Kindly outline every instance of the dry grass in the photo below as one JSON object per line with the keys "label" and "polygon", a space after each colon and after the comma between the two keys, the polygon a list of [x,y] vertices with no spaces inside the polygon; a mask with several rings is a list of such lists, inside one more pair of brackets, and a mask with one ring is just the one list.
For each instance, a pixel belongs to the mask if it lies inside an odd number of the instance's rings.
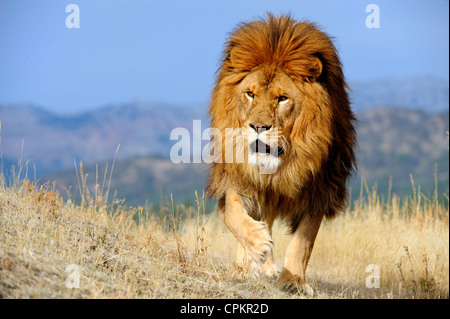
{"label": "dry grass", "polygon": [[[167,203],[159,212],[150,214],[146,209],[125,207],[120,201],[103,199],[100,186],[91,194],[85,187],[85,177],[80,166],[80,184],[82,199],[80,204],[62,200],[54,186],[49,184],[39,185],[20,179],[19,173],[13,176],[14,184],[7,187],[4,175],[0,178],[0,298],[306,298],[301,295],[292,295],[278,289],[270,279],[246,276],[233,264],[236,241],[216,214],[205,215],[203,198],[197,198],[197,207],[185,207],[173,204],[173,199],[168,198]],[[428,200],[414,188],[412,196],[401,200],[393,194],[387,201],[382,201],[375,191],[367,191],[369,198],[361,198],[334,220],[324,222],[319,232],[307,273],[308,282],[315,291],[314,298],[449,298],[449,231],[448,196],[445,204],[439,203],[436,196]],[[285,249],[289,240],[284,227],[279,223],[274,226],[275,260],[281,266]],[[372,263],[380,268],[380,288],[367,288],[365,282],[370,273],[365,270]],[[79,288],[69,288],[76,273],[69,265],[77,266],[80,274]]]}

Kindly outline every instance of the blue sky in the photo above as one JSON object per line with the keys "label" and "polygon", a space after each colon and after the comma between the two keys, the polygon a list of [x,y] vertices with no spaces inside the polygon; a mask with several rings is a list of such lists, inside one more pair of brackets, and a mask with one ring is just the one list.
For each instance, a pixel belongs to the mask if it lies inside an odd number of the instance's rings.
{"label": "blue sky", "polygon": [[[196,0],[145,1],[133,0],[42,0],[38,1],[12,0],[0,0],[0,104],[31,103],[63,113],[96,108],[107,104],[138,100],[184,105],[207,102],[214,80],[214,76],[226,36],[238,22],[265,15],[267,11],[275,13],[291,12],[295,18],[313,21],[334,38],[342,59],[346,76],[349,81],[389,77],[401,78],[411,76],[431,75],[448,79],[449,59],[449,4],[448,0],[402,1],[355,0],[351,1],[257,0],[202,1]],[[68,29],[65,24],[67,14],[64,9],[72,2],[80,7],[80,29]],[[367,14],[364,9],[372,2],[380,7],[380,29],[368,29],[365,24]]]}

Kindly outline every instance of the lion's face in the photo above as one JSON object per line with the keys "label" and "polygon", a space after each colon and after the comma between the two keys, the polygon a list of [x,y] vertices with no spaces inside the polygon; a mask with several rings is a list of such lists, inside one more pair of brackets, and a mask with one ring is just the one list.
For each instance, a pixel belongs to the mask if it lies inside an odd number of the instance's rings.
{"label": "lion's face", "polygon": [[[315,78],[311,77],[297,83],[281,69],[263,66],[249,73],[237,87],[237,108],[239,112],[241,126],[249,164],[263,174],[275,174],[284,163],[303,161],[304,169],[313,169],[311,165],[318,166],[317,159],[327,156],[327,150],[331,135],[329,122],[327,116],[328,100],[327,95],[319,83],[315,83]],[[316,139],[317,136],[322,137],[321,141],[311,141],[310,138]],[[312,156],[316,162],[311,164],[311,159],[307,156]],[[316,124],[320,120],[320,127]]]}
{"label": "lion's face", "polygon": [[298,101],[301,95],[300,91],[292,80],[283,71],[278,71],[274,74],[268,74],[263,67],[249,74],[241,83],[238,90],[239,94],[237,105],[241,116],[242,129],[248,149],[248,162],[257,166],[265,168],[264,172],[269,173],[275,172],[289,151],[292,128],[298,111]]}

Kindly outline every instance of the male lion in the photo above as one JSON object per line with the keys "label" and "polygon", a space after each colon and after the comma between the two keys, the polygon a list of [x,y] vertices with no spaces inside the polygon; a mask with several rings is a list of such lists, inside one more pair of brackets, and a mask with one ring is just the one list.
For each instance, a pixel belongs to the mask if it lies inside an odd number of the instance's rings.
{"label": "male lion", "polygon": [[[208,194],[218,198],[218,207],[225,223],[238,241],[237,262],[242,265],[253,263],[252,268],[266,275],[275,276],[278,272],[273,261],[271,230],[275,218],[280,217],[287,221],[293,236],[287,248],[283,268],[278,279],[279,284],[290,290],[298,289],[304,285],[306,267],[323,217],[331,218],[344,209],[347,197],[346,180],[354,170],[355,162],[354,150],[356,146],[354,125],[355,119],[350,107],[340,61],[335,48],[329,37],[309,22],[298,22],[285,15],[276,17],[270,14],[266,19],[241,24],[229,37],[213,91],[209,110],[213,126],[220,132],[221,138],[213,137],[214,147],[225,145],[220,160],[216,160],[210,167]],[[234,129],[230,145],[227,130]],[[225,160],[231,150],[234,161]],[[238,161],[239,155],[243,155],[244,161]]]}

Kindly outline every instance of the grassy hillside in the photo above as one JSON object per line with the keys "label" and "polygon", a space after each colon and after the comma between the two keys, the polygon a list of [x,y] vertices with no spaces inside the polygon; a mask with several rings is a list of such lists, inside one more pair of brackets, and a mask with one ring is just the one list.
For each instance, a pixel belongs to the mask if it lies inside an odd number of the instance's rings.
{"label": "grassy hillside", "polygon": [[361,175],[368,181],[369,185],[378,184],[378,192],[387,194],[389,189],[389,181],[392,176],[392,191],[402,195],[410,193],[411,189],[410,173],[412,174],[417,185],[421,185],[422,192],[432,194],[435,189],[435,180],[438,184],[439,193],[448,192],[449,188],[449,146],[448,142],[449,120],[449,110],[435,114],[431,114],[423,111],[414,111],[397,108],[372,108],[363,113],[359,114],[357,131],[359,144],[358,161],[359,172],[353,187],[359,190],[359,182]]}
{"label": "grassy hillside", "polygon": [[[333,221],[323,221],[307,272],[307,281],[314,290],[314,296],[292,295],[282,291],[268,278],[254,278],[233,264],[236,241],[215,212],[210,215],[204,213],[204,201],[200,197],[194,206],[176,205],[176,199],[171,199],[158,211],[127,207],[118,201],[105,201],[107,189],[92,193],[82,186],[80,204],[63,200],[52,184],[38,185],[21,179],[17,173],[13,178],[13,185],[7,187],[4,175],[0,175],[0,298],[270,298],[449,298],[449,224],[448,195],[445,206],[415,190],[412,195],[401,199],[395,196],[384,202],[374,191],[362,200],[355,202]],[[283,225],[277,223],[274,228],[275,260],[280,267],[289,238]],[[365,272],[374,263],[380,271],[380,288],[367,288],[366,282],[370,272]],[[85,173],[80,171],[80,184],[85,186]]]}
{"label": "grassy hillside", "polygon": [[[134,158],[123,160],[104,162],[94,165],[88,165],[83,168],[85,174],[87,174],[86,185],[91,191],[95,193],[95,188],[104,189],[110,184],[111,192],[109,198],[125,199],[128,205],[137,206],[150,204],[157,207],[164,203],[164,198],[172,194],[178,201],[188,205],[196,203],[194,190],[201,192],[205,188],[208,173],[206,164],[185,164],[179,165],[172,163],[170,159],[154,156],[141,156]],[[77,176],[77,168],[70,169],[46,178],[56,182],[57,188],[65,198],[70,198],[76,201],[80,201],[80,190],[83,186]],[[75,164],[79,166],[80,162]],[[210,204],[208,200],[208,209]]]}

